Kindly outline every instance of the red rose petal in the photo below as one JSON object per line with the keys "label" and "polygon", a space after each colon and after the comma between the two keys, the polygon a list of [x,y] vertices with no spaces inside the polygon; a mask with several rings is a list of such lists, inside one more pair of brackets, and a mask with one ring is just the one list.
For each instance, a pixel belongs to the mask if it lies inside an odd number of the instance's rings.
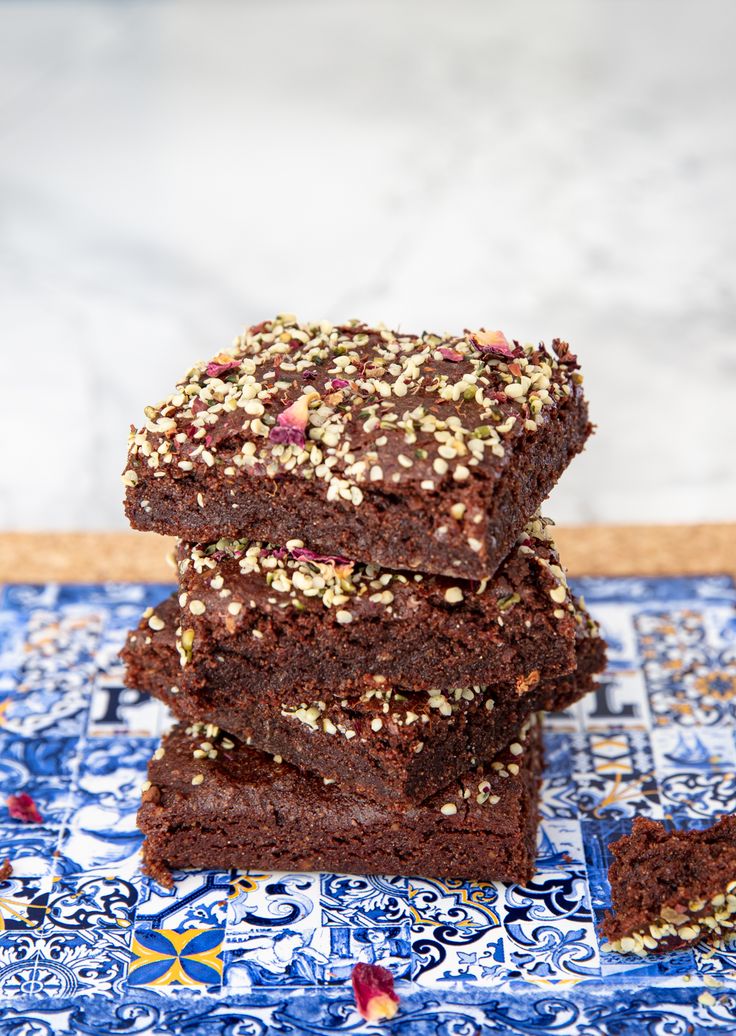
{"label": "red rose petal", "polygon": [[472,343],[485,355],[491,355],[507,359],[512,359],[521,355],[522,351],[517,345],[510,345],[502,331],[486,331],[482,329],[475,332],[469,332],[469,337]]}
{"label": "red rose petal", "polygon": [[560,363],[565,365],[572,370],[579,368],[577,356],[571,351],[568,343],[557,339],[553,340],[553,347],[558,357]]}
{"label": "red rose petal", "polygon": [[298,561],[311,561],[317,563],[324,563],[331,564],[336,566],[351,565],[351,561],[339,556],[328,556],[316,554],[312,551],[305,548],[296,548],[290,551],[292,557]]}
{"label": "red rose petal", "polygon": [[205,372],[208,377],[219,377],[224,373],[236,370],[240,368],[240,360],[234,360],[227,362],[219,363],[214,361],[208,364]]}
{"label": "red rose petal", "polygon": [[276,444],[294,444],[303,447],[306,441],[304,432],[298,428],[290,427],[286,425],[276,425],[271,428],[269,434],[269,440]]}
{"label": "red rose petal", "polygon": [[20,793],[20,794],[8,796],[7,805],[11,817],[26,823],[42,823],[43,819],[32,797],[26,793]]}
{"label": "red rose petal", "polygon": [[360,963],[354,966],[352,973],[352,982],[357,1010],[361,1017],[370,1022],[392,1019],[398,1010],[399,998],[394,989],[393,977],[390,971],[382,966]]}

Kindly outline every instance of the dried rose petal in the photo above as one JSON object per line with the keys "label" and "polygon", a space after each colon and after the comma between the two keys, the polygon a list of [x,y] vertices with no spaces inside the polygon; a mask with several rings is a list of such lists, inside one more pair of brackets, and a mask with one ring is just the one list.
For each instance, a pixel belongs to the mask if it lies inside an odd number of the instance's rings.
{"label": "dried rose petal", "polygon": [[468,333],[470,340],[482,353],[503,358],[513,358],[522,354],[518,346],[510,345],[502,331],[486,331],[482,329],[480,331]]}
{"label": "dried rose petal", "polygon": [[291,551],[291,556],[298,561],[310,561],[316,563],[324,563],[339,566],[352,565],[351,561],[339,556],[326,556],[317,554],[312,551],[305,548],[296,548]]}
{"label": "dried rose petal", "polygon": [[13,873],[13,867],[8,857],[4,861],[0,866],[0,881],[4,881],[11,877]]}
{"label": "dried rose petal", "polygon": [[7,796],[7,806],[11,817],[26,823],[42,823],[43,819],[32,797],[26,793],[19,793],[21,794]]}
{"label": "dried rose petal", "polygon": [[208,364],[205,372],[208,377],[219,377],[224,373],[236,370],[240,368],[240,360],[233,360],[231,361],[219,363],[214,361]]}
{"label": "dried rose petal", "polygon": [[274,443],[283,445],[292,444],[302,447],[305,445],[305,433],[297,428],[280,425],[276,425],[271,428],[269,435],[269,440]]}
{"label": "dried rose petal", "polygon": [[279,425],[298,429],[303,432],[306,429],[309,418],[309,401],[318,394],[313,390],[308,390],[283,411],[278,416],[277,420]]}
{"label": "dried rose petal", "polygon": [[459,351],[448,347],[440,347],[438,350],[444,359],[450,362],[456,363],[462,361],[464,357]]}
{"label": "dried rose petal", "polygon": [[340,378],[334,378],[327,382],[325,387],[328,391],[333,392],[350,386],[350,381]]}
{"label": "dried rose petal", "polygon": [[195,416],[199,413],[207,410],[208,408],[207,404],[198,396],[193,399],[191,407],[192,414]]}
{"label": "dried rose petal", "polygon": [[558,339],[554,339],[552,344],[554,349],[557,354],[560,363],[565,365],[572,370],[577,369],[579,365],[577,356],[571,351],[568,343]]}
{"label": "dried rose petal", "polygon": [[317,369],[313,368],[309,368],[301,373],[302,380],[307,381],[314,380],[318,375]]}
{"label": "dried rose petal", "polygon": [[284,560],[288,555],[288,551],[284,548],[280,547],[278,548],[265,548],[261,550],[260,555],[262,557],[273,557],[279,560]]}
{"label": "dried rose petal", "polygon": [[269,435],[270,441],[277,443],[292,443],[303,447],[305,443],[305,432],[309,419],[309,403],[318,393],[313,389],[308,389],[305,393],[288,406],[277,418],[277,425],[271,428]]}
{"label": "dried rose petal", "polygon": [[398,1010],[399,998],[394,990],[393,976],[389,970],[378,965],[360,963],[354,966],[352,973],[352,982],[357,1009],[362,1018],[370,1022],[393,1018]]}

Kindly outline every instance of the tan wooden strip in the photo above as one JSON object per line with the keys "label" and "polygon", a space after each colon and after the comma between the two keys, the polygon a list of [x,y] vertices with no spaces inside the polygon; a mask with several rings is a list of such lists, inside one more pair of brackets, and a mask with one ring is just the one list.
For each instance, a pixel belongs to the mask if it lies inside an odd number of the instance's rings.
{"label": "tan wooden strip", "polygon": [[[557,527],[556,536],[564,563],[572,575],[637,575],[726,573],[736,576],[736,524],[705,524],[682,526],[609,526]],[[111,580],[116,581],[171,581],[175,575],[165,560],[175,541],[168,538],[132,532],[106,533],[77,533],[0,533],[0,581],[38,582],[53,581],[78,582]]]}

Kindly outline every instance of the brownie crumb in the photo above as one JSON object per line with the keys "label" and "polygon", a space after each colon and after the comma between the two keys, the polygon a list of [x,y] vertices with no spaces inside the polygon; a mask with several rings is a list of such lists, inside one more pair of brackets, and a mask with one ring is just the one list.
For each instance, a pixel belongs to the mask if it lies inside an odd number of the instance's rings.
{"label": "brownie crumb", "polygon": [[708,937],[722,938],[736,926],[736,816],[727,814],[706,830],[667,830],[661,823],[639,817],[635,819],[631,834],[609,845],[614,857],[609,872],[613,910],[604,917],[602,932],[608,941],[607,950],[622,953],[632,953],[643,956],[650,952],[666,952],[694,944]]}

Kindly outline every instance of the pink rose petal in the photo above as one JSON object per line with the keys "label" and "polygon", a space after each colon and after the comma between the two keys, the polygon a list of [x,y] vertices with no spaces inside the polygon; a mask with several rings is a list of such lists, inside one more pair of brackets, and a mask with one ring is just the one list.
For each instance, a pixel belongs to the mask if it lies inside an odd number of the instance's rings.
{"label": "pink rose petal", "polygon": [[314,390],[310,389],[288,406],[277,418],[277,424],[270,429],[269,440],[278,444],[293,444],[304,446],[306,440],[305,433],[309,419],[309,404],[311,399],[319,394]]}
{"label": "pink rose petal", "polygon": [[219,363],[214,361],[208,364],[205,372],[208,377],[219,377],[223,374],[240,368],[240,360],[233,360],[231,361]]}
{"label": "pink rose petal", "polygon": [[7,806],[11,817],[26,823],[42,823],[43,819],[32,797],[26,793],[20,793],[16,795],[12,794],[7,798]]}
{"label": "pink rose petal", "polygon": [[360,963],[354,966],[352,973],[352,982],[356,1005],[359,1014],[368,1022],[392,1019],[398,1011],[399,998],[394,989],[393,976],[388,969],[379,965]]}
{"label": "pink rose petal", "polygon": [[470,340],[483,354],[496,356],[501,358],[512,359],[522,354],[521,349],[515,345],[511,345],[502,331],[487,331],[482,329],[478,331],[469,333]]}

